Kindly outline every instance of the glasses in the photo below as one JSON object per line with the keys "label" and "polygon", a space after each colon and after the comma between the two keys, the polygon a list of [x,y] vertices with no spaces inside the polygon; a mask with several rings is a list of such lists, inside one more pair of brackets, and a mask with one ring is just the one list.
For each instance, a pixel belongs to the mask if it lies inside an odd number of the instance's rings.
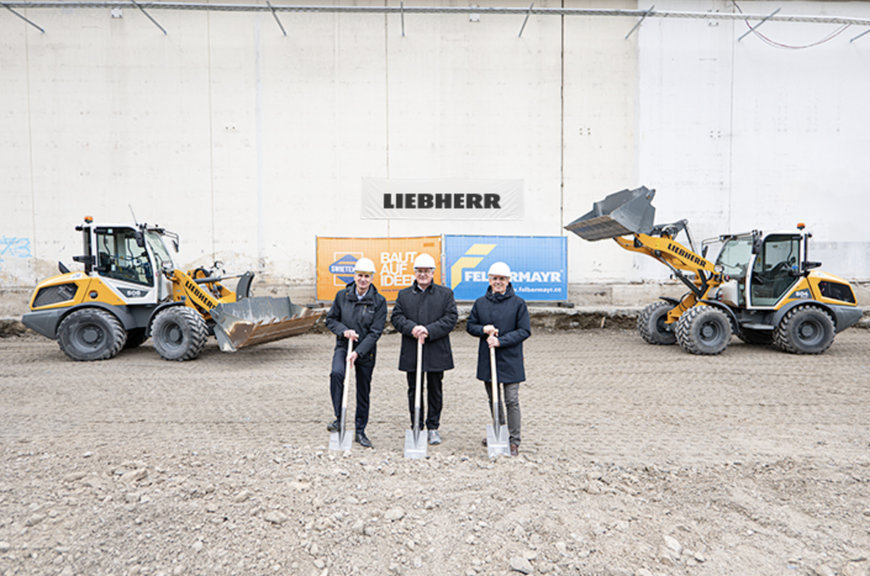
{"label": "glasses", "polygon": [[426,274],[424,275],[432,274],[435,270],[431,268],[415,268],[415,270],[414,270],[416,274]]}

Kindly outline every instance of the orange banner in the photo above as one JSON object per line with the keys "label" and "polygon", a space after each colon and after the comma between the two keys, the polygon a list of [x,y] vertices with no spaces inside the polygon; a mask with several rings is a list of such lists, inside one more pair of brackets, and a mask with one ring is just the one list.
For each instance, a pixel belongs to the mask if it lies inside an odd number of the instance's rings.
{"label": "orange banner", "polygon": [[430,236],[428,237],[382,238],[348,238],[316,237],[316,262],[317,260],[316,295],[318,300],[333,300],[337,292],[353,280],[354,265],[359,258],[366,257],[374,261],[377,271],[373,278],[373,283],[381,294],[390,302],[395,301],[398,291],[413,284],[413,261],[421,253],[427,253],[433,257],[437,266],[435,274],[436,282],[441,283],[443,278],[442,253],[442,236]]}

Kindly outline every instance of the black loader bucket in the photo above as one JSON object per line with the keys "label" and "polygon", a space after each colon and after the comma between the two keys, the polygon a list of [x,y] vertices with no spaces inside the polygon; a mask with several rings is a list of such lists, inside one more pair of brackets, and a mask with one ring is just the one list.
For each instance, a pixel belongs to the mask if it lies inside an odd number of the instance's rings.
{"label": "black loader bucket", "polygon": [[643,186],[633,190],[626,189],[609,195],[603,200],[593,204],[593,210],[576,219],[564,228],[586,240],[593,241],[613,238],[636,233],[649,233],[653,230],[655,209],[650,203],[656,192]]}
{"label": "black loader bucket", "polygon": [[241,348],[302,334],[312,327],[319,317],[319,313],[304,307],[292,304],[288,297],[279,298],[265,297],[248,297],[233,303],[221,303],[209,312],[215,323],[214,333],[223,352],[233,352]]}

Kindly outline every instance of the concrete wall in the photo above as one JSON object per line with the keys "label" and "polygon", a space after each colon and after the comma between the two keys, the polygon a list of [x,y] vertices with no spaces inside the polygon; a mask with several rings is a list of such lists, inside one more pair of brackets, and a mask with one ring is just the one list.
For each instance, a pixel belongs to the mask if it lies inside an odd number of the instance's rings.
{"label": "concrete wall", "polygon": [[[47,31],[43,34],[5,10],[0,20],[0,287],[32,286],[80,251],[80,238],[72,229],[87,214],[104,221],[128,221],[131,204],[139,220],[168,227],[182,234],[181,264],[187,267],[222,259],[231,270],[254,268],[266,282],[304,291],[314,284],[315,236],[391,236],[454,233],[560,235],[563,225],[590,209],[592,202],[615,190],[642,184],[656,188],[659,220],[689,218],[698,237],[753,228],[792,228],[797,219],[807,221],[825,251],[826,269],[851,278],[870,279],[865,186],[870,170],[861,157],[868,148],[870,35],[850,44],[855,28],[818,47],[801,50],[775,49],[750,36],[737,43],[746,24],[650,18],[626,41],[633,18],[532,16],[519,39],[522,17],[498,15],[405,15],[405,38],[398,15],[282,13],[285,38],[269,13],[150,10],[168,33],[165,37],[141,12],[126,8],[118,19],[107,9],[30,9],[23,12]],[[525,183],[525,214],[519,222],[368,220],[360,219],[361,179],[366,178],[517,178]],[[590,243],[569,236],[569,281],[576,285],[664,280],[667,271],[608,242]],[[827,35],[836,25],[768,23],[761,30],[776,40],[802,45]],[[782,12],[870,16],[870,3],[787,2]],[[656,2],[657,10],[732,10],[730,1]],[[568,1],[570,7],[638,8],[636,1]],[[740,2],[746,12],[771,13],[779,3]],[[526,7],[527,2],[501,1],[497,5]]]}

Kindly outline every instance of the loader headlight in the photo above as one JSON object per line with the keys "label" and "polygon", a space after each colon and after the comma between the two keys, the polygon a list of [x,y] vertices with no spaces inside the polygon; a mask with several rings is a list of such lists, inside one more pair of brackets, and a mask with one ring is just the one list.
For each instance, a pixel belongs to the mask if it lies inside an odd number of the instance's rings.
{"label": "loader headlight", "polygon": [[714,266],[714,270],[716,273],[721,274],[724,272],[724,267],[722,264],[718,264]]}

